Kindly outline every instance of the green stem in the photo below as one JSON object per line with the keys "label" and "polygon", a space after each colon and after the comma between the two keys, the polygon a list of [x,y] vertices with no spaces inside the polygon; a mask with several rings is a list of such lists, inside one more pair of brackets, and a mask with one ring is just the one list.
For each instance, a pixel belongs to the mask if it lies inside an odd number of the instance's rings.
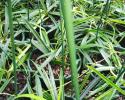
{"label": "green stem", "polygon": [[8,8],[9,24],[9,27],[11,35],[11,39],[12,51],[12,61],[14,69],[14,82],[15,90],[15,94],[17,94],[17,80],[16,71],[16,67],[15,54],[15,50],[14,37],[13,23],[12,11],[11,0],[7,0],[8,5],[7,9]]}
{"label": "green stem", "polygon": [[74,38],[73,24],[72,11],[71,4],[71,0],[60,0],[62,12],[64,20],[65,30],[66,28],[66,34],[68,45],[69,53],[70,57],[70,61],[72,74],[72,85],[73,83],[76,99],[77,100],[81,99],[80,98],[79,90],[78,77],[77,69],[76,60],[76,52]]}
{"label": "green stem", "polygon": [[[64,49],[65,49],[64,46],[64,39],[63,26],[63,21],[61,16],[60,28],[61,26],[61,30],[62,44],[62,66],[61,70],[62,74],[62,80],[61,81],[64,86],[64,66],[65,60],[64,61],[65,57],[65,56],[64,52],[65,54]],[[62,99],[63,100],[65,100],[64,96],[64,92],[62,92],[62,97],[61,95]],[[62,91],[64,91],[64,87],[63,85],[62,87]],[[61,12],[61,11],[60,10],[60,12]]]}

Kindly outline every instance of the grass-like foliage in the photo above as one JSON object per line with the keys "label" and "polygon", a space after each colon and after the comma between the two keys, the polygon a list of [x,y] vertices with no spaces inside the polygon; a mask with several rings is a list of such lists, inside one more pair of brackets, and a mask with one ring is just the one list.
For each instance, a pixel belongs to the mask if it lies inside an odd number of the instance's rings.
{"label": "grass-like foliage", "polygon": [[124,100],[125,90],[125,82],[124,78],[125,70],[125,19],[125,4],[124,0],[1,0],[0,3],[0,100],[23,100],[27,99],[38,100],[120,100]]}

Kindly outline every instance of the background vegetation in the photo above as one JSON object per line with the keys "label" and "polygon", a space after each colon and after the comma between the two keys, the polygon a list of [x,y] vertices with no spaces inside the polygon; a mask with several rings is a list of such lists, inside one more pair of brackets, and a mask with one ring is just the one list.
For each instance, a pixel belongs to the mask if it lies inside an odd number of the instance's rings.
{"label": "background vegetation", "polygon": [[[124,78],[125,68],[125,4],[124,0],[72,0],[67,3],[72,3],[72,9],[63,9],[64,3],[66,3],[61,0],[11,0],[11,5],[9,0],[1,0],[0,3],[0,100],[13,100],[18,98],[20,100],[28,100],[32,99],[37,100],[71,100],[79,97],[80,95],[80,100],[124,100],[125,90],[125,82]],[[70,66],[71,59],[71,55],[70,49],[76,50],[76,62],[74,58],[74,60],[77,65],[77,69],[73,70],[72,66]],[[71,49],[71,45],[68,45],[69,42],[68,39],[70,39],[76,43]],[[71,34],[67,35],[67,31],[66,24],[68,28],[71,25],[69,33],[74,31],[74,36]],[[77,80],[70,82],[73,77],[78,79],[79,86],[79,90],[76,91],[78,87]],[[70,17],[67,18],[73,17],[73,19],[66,20],[66,12]],[[70,14],[70,10],[72,10],[71,17]],[[76,82],[76,85],[71,83]],[[73,36],[76,39],[74,41]],[[75,72],[76,74],[72,73],[70,72]],[[75,51],[74,52],[74,56],[75,58]]]}

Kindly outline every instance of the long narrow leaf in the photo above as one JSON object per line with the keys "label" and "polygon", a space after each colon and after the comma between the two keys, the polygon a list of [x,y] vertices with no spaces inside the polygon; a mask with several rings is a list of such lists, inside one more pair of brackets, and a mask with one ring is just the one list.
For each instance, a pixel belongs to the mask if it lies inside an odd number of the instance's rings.
{"label": "long narrow leaf", "polygon": [[73,21],[72,11],[71,4],[71,0],[60,0],[62,13],[64,18],[64,23],[66,31],[66,35],[68,44],[69,53],[70,57],[70,61],[72,74],[72,83],[74,87],[75,95],[77,100],[81,99],[80,98],[79,87],[78,80],[77,76],[78,77],[76,62],[76,52],[75,47],[76,49],[75,45],[74,38]]}
{"label": "long narrow leaf", "polygon": [[91,66],[87,66],[87,67],[97,74],[99,77],[100,75],[100,79],[101,78],[108,84],[117,90],[124,95],[125,95],[125,91],[119,87],[119,86],[115,84],[110,80],[98,71],[93,67]]}

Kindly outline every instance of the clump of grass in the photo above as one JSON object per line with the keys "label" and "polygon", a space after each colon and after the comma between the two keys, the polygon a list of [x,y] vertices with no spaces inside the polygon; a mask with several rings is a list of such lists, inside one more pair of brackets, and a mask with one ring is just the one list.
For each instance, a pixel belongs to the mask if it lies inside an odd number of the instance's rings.
{"label": "clump of grass", "polygon": [[[58,99],[64,100],[65,98],[72,99],[76,98],[81,100],[85,99],[89,99],[100,100],[105,99],[107,100],[120,98],[125,95],[124,88],[124,77],[125,71],[124,67],[125,53],[125,43],[124,45],[125,37],[125,22],[124,14],[125,16],[124,8],[125,10],[125,5],[123,0],[74,0],[60,0],[60,2],[57,0],[30,0],[28,3],[27,0],[6,0],[1,0],[0,4],[0,9],[2,9],[0,13],[0,79],[0,93],[7,95],[8,99],[13,99],[13,95],[14,91],[9,92],[8,90],[10,89],[9,85],[13,84],[12,80],[15,75],[15,86],[17,85],[16,78],[18,81],[18,87],[21,84],[21,88],[17,94],[17,98],[21,98],[25,97],[35,99],[57,100]],[[61,2],[62,5],[62,14],[60,14],[60,10],[59,6]],[[24,81],[22,86],[20,81],[20,74]],[[75,82],[75,80],[78,76],[74,74],[79,74],[79,87],[78,84],[78,78]],[[71,84],[73,82],[73,87],[75,91],[72,90]],[[64,20],[60,22],[60,15]],[[69,61],[69,53],[71,59]],[[13,7],[13,15],[12,12],[12,5]],[[16,77],[16,70],[17,71],[17,79]],[[71,2],[73,3],[71,9]],[[96,39],[98,32],[98,39]],[[17,65],[15,68],[15,61]],[[72,76],[72,82],[71,81],[71,74]],[[15,89],[15,95],[16,93],[16,87]],[[15,43],[16,49],[14,46]],[[68,62],[71,61],[71,64]],[[72,70],[72,74],[71,73],[71,68]],[[63,67],[62,69],[61,64]]]}

